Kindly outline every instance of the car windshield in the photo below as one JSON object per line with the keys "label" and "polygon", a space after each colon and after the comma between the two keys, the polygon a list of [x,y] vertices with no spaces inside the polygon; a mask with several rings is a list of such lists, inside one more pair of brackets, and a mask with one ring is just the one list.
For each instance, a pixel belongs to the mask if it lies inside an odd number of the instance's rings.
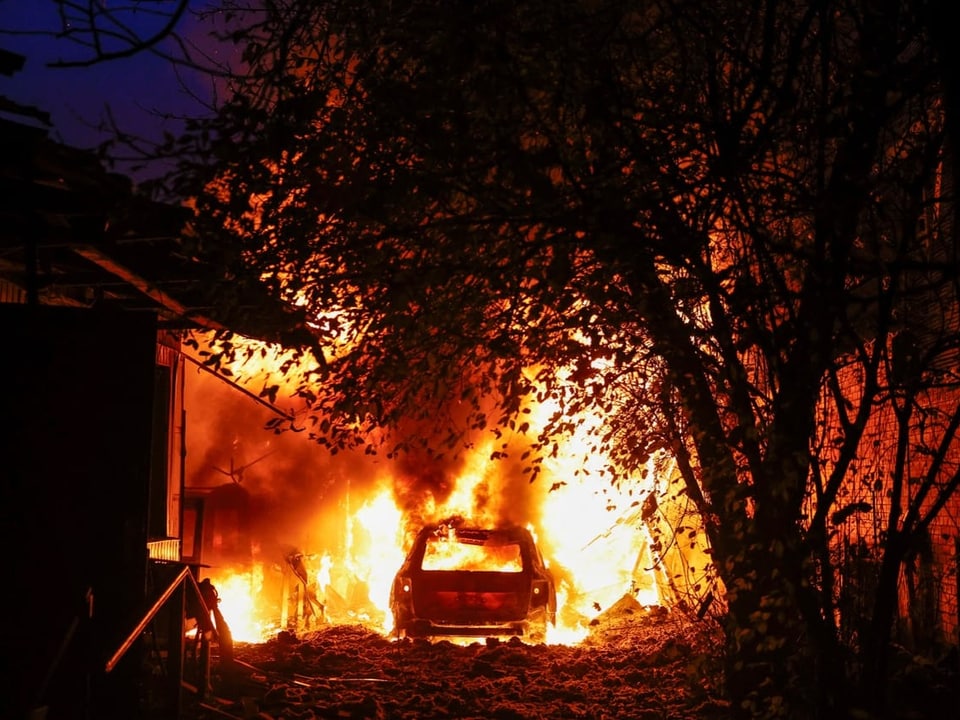
{"label": "car windshield", "polygon": [[421,566],[422,570],[448,570],[489,571],[511,573],[521,573],[523,569],[520,544],[513,542],[493,542],[477,543],[474,539],[464,542],[454,536],[443,535],[428,537]]}

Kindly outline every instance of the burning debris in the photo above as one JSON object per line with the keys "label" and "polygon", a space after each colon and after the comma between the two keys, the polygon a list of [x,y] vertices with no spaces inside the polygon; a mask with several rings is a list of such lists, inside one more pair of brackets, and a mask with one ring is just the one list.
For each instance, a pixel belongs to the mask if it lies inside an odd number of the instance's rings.
{"label": "burning debris", "polygon": [[215,639],[219,647],[219,653],[221,660],[228,662],[232,660],[233,654],[233,638],[228,624],[221,611],[219,594],[216,588],[209,579],[204,579],[198,583],[200,594],[199,598],[192,595],[187,596],[186,613],[186,619],[196,621],[196,635],[198,640],[204,643],[208,643]]}
{"label": "burning debris", "polygon": [[318,598],[316,592],[316,582],[309,577],[304,561],[304,553],[295,550],[285,555],[285,561],[300,584],[297,589],[299,615],[302,619],[302,624],[307,627],[316,626],[325,623],[325,606]]}

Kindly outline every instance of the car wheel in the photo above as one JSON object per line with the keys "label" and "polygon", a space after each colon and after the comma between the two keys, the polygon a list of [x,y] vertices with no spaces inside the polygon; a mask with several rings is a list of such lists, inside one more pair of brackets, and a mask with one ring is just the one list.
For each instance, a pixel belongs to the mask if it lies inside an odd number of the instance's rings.
{"label": "car wheel", "polygon": [[407,623],[399,608],[393,608],[392,612],[394,620],[394,625],[392,633],[398,640],[403,639],[407,637]]}

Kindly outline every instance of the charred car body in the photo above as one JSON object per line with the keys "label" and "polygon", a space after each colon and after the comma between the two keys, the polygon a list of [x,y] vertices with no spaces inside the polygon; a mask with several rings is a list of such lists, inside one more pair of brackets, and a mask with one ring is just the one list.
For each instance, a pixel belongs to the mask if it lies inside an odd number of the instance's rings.
{"label": "charred car body", "polygon": [[499,528],[468,527],[460,523],[446,522],[421,529],[396,577],[391,590],[390,604],[394,620],[394,631],[398,637],[468,636],[515,635],[542,643],[548,625],[556,622],[556,590],[554,581],[529,530],[518,526]]}

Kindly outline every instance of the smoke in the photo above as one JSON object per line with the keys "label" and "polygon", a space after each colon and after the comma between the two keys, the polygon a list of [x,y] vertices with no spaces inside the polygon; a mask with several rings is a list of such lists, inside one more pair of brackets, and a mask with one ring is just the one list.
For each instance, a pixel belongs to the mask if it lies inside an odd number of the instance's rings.
{"label": "smoke", "polygon": [[[188,444],[186,482],[188,488],[209,488],[235,484],[249,495],[244,527],[266,558],[281,558],[292,549],[336,553],[342,552],[350,516],[378,492],[387,487],[402,514],[403,536],[410,538],[422,526],[457,514],[480,526],[537,525],[547,482],[531,482],[528,444],[522,435],[495,435],[486,429],[467,433],[461,444],[441,452],[424,438],[438,429],[428,422],[410,423],[398,429],[394,439],[403,449],[390,455],[345,451],[333,454],[310,438],[308,432],[285,431],[277,434],[264,427],[276,414],[229,383],[205,371],[188,367],[185,388]],[[454,424],[467,422],[453,401],[445,414]]]}
{"label": "smoke", "polygon": [[207,489],[236,484],[249,497],[244,529],[268,557],[283,557],[285,548],[303,546],[309,543],[328,548],[342,542],[343,512],[350,496],[362,496],[371,492],[379,472],[374,458],[360,454],[331,454],[302,432],[287,431],[277,434],[265,428],[274,413],[224,380],[199,369],[193,373],[188,366],[184,396],[187,431],[186,485],[188,489]]}

